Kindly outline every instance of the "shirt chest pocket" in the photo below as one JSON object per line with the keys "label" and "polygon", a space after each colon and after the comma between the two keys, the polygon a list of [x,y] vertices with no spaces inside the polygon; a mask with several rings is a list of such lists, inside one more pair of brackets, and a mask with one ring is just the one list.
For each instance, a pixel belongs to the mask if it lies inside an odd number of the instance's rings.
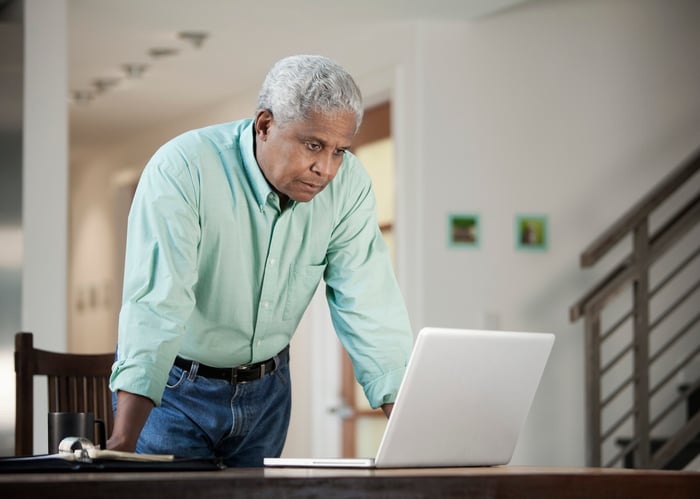
{"label": "shirt chest pocket", "polygon": [[283,316],[283,320],[299,320],[316,290],[325,270],[326,264],[320,265],[293,266],[290,271],[286,292],[286,301]]}

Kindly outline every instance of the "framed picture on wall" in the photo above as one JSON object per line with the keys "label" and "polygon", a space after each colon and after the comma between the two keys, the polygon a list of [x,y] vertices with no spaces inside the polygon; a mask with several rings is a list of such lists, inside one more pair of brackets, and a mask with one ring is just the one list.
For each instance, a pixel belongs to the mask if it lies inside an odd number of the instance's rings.
{"label": "framed picture on wall", "polygon": [[480,231],[479,214],[448,214],[448,245],[452,247],[478,248],[480,244]]}
{"label": "framed picture on wall", "polygon": [[548,230],[547,217],[543,215],[516,215],[515,222],[515,228],[516,248],[525,251],[546,251],[548,246],[549,239]]}

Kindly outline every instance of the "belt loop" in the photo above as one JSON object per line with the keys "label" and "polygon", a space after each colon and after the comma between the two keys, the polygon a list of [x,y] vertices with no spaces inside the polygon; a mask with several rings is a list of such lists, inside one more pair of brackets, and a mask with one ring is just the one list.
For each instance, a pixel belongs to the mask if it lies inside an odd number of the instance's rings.
{"label": "belt loop", "polygon": [[[280,353],[276,354],[272,359],[273,360],[274,366],[272,370],[276,370],[279,367],[280,363]],[[284,349],[281,351],[284,352]]]}
{"label": "belt loop", "polygon": [[199,366],[199,362],[195,361],[192,361],[192,363],[190,367],[188,377],[188,381],[194,381],[197,375],[198,370]]}

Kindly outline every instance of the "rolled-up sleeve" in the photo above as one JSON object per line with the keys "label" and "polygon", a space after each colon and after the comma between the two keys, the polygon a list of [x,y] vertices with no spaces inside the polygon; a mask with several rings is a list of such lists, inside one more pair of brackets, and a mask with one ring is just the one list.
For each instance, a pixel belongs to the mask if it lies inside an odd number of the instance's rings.
{"label": "rolled-up sleeve", "polygon": [[355,376],[362,387],[372,408],[394,401],[405,372],[413,342],[413,337],[404,301],[393,271],[390,255],[379,229],[376,216],[376,205],[369,178],[363,170],[357,172],[352,186],[353,194],[339,212],[339,220],[333,232],[327,256],[328,263],[324,277],[327,286],[326,293],[333,324],[341,342],[352,360]]}
{"label": "rolled-up sleeve", "polygon": [[187,319],[192,312],[195,301],[192,289],[196,281],[197,250],[200,233],[198,218],[196,181],[193,177],[186,161],[165,147],[156,153],[144,170],[137,189],[129,216],[122,304],[119,321],[118,355],[112,373],[110,386],[113,391],[122,390],[148,397],[159,406],[171,366],[179,348]]}

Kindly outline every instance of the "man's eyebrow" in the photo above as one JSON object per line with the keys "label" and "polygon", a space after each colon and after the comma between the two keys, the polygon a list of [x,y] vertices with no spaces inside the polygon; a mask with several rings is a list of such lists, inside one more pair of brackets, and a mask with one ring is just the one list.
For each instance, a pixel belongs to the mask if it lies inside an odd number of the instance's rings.
{"label": "man's eyebrow", "polygon": [[[311,135],[307,136],[301,135],[300,137],[302,141],[307,142],[307,141],[311,141],[316,142],[323,146],[324,148],[328,146],[328,143],[324,140],[316,136]],[[340,146],[336,149],[343,150],[349,150],[352,146],[351,144],[343,146]]]}
{"label": "man's eyebrow", "polygon": [[325,146],[327,145],[326,141],[316,136],[311,135],[305,136],[307,135],[302,135],[301,138],[304,141],[310,141],[317,142],[322,145]]}

